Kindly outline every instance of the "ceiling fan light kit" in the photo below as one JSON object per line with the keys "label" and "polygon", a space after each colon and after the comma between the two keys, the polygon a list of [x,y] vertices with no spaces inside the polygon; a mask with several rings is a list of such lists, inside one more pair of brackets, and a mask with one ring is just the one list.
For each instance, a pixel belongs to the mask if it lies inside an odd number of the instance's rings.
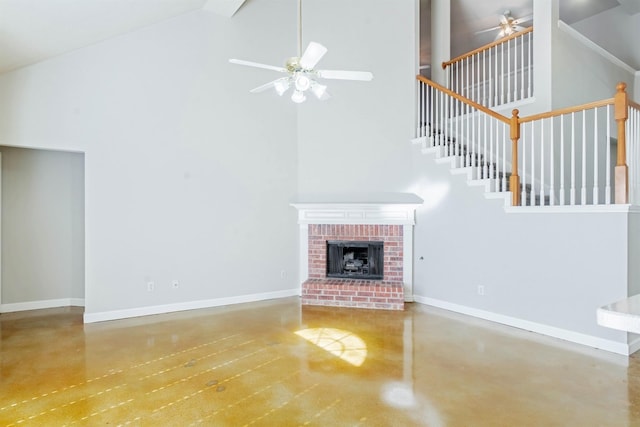
{"label": "ceiling fan light kit", "polygon": [[286,62],[285,67],[279,67],[248,61],[230,58],[229,62],[236,64],[265,69],[288,74],[288,76],[280,78],[250,90],[251,93],[258,93],[273,88],[279,96],[283,96],[292,86],[294,88],[290,99],[295,103],[303,103],[307,98],[306,93],[311,92],[318,100],[325,100],[330,98],[326,85],[321,84],[317,79],[331,79],[365,81],[372,81],[373,73],[362,71],[324,70],[314,70],[317,64],[327,52],[327,48],[319,43],[311,41],[302,55],[301,53],[302,39],[302,0],[298,1],[298,44],[299,56],[290,58]]}

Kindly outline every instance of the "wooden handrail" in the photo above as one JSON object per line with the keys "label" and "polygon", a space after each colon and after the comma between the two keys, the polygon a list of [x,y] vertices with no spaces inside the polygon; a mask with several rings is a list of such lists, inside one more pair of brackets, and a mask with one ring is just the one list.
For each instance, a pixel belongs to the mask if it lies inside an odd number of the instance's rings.
{"label": "wooden handrail", "polygon": [[519,32],[511,34],[507,37],[497,40],[488,44],[466,53],[448,61],[442,63],[442,68],[445,69],[449,66],[457,62],[467,58],[481,52],[488,50],[493,47],[497,46],[508,41],[524,35],[533,31],[533,26]]}
{"label": "wooden handrail", "polygon": [[420,75],[418,75],[416,79],[443,92],[456,99],[466,104],[471,106],[480,111],[491,116],[500,121],[506,124],[510,124],[510,119],[474,101],[462,96],[455,92],[451,91],[451,90]]}
{"label": "wooden handrail", "polygon": [[632,107],[636,109],[640,110],[640,104],[635,102],[631,100],[628,100],[628,103],[629,107]]}
{"label": "wooden handrail", "polygon": [[518,119],[520,123],[525,123],[534,121],[558,116],[571,113],[578,112],[585,110],[597,108],[609,105],[614,105],[614,98],[607,99],[588,103],[577,106],[560,109],[533,115]]}

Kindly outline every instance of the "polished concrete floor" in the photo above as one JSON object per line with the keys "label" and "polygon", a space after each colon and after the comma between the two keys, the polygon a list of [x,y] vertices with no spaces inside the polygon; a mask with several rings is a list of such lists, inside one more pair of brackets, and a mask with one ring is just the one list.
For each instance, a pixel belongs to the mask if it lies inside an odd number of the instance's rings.
{"label": "polished concrete floor", "polygon": [[640,358],[626,358],[416,304],[409,304],[404,312],[378,311],[323,307],[301,307],[297,298],[84,325],[80,308],[65,308],[0,315],[0,425],[32,426],[97,425],[186,426],[570,426],[640,426]]}

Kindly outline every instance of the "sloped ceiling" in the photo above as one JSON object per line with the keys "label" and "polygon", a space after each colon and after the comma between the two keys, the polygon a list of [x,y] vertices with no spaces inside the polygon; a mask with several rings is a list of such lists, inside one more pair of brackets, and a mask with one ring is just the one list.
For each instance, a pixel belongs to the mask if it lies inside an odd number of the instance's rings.
{"label": "sloped ceiling", "polygon": [[[0,0],[0,74],[31,64],[129,32],[186,13],[201,9],[230,17],[241,7],[250,7],[250,3],[258,0]],[[456,56],[492,41],[495,35],[491,33],[475,34],[479,31],[497,25],[500,15],[508,8],[515,18],[532,14],[534,0],[451,0],[452,56]],[[572,24],[619,6],[629,15],[640,12],[640,0],[560,0],[560,18]],[[423,27],[421,31],[421,65],[430,64],[430,30],[424,28],[424,21],[429,22],[429,13],[422,13]],[[430,0],[419,0],[423,9],[429,7]]]}
{"label": "sloped ceiling", "polygon": [[203,7],[207,0],[0,0],[0,74],[67,52],[99,42]]}

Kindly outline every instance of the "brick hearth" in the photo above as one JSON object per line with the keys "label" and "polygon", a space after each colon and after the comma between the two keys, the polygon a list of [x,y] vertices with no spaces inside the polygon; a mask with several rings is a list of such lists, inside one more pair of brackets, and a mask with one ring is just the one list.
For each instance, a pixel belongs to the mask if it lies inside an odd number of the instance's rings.
{"label": "brick hearth", "polygon": [[365,280],[333,279],[309,279],[302,285],[302,305],[319,305],[376,309],[399,310],[404,310],[404,291],[402,282],[392,282]]}

